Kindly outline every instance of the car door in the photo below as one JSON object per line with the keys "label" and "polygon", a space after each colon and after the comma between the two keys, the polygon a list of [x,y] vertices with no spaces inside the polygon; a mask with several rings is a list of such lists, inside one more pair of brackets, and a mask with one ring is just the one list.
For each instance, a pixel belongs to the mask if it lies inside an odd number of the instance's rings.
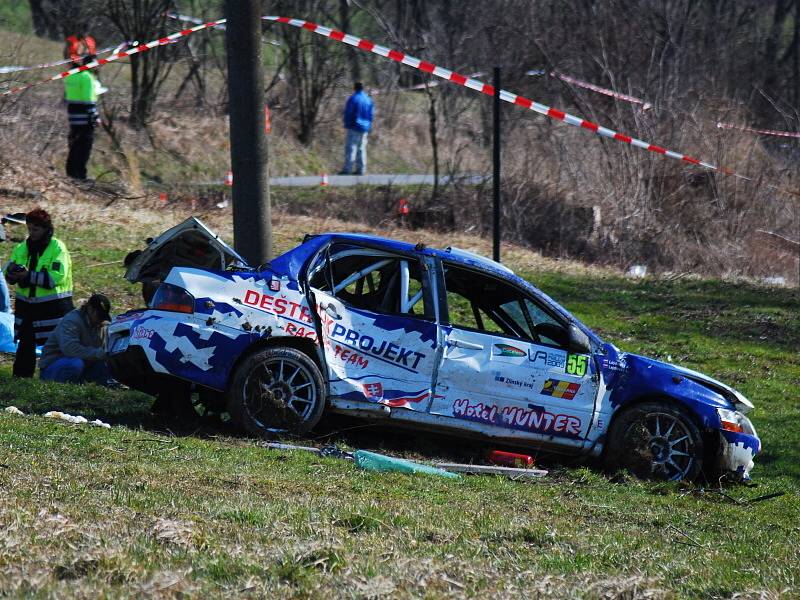
{"label": "car door", "polygon": [[350,243],[334,243],[319,255],[309,271],[308,282],[314,298],[319,319],[331,399],[333,406],[352,407],[348,402],[378,403],[392,407],[420,411],[427,410],[433,382],[433,370],[438,361],[437,329],[427,270],[418,256],[400,254]]}
{"label": "car door", "polygon": [[529,437],[535,439],[563,440],[571,445],[585,438],[591,423],[599,378],[588,353],[569,352],[569,325],[543,303],[509,281],[456,265],[443,263],[447,305],[446,324],[443,328],[444,352],[439,367],[431,413],[504,428],[514,432],[510,437]]}

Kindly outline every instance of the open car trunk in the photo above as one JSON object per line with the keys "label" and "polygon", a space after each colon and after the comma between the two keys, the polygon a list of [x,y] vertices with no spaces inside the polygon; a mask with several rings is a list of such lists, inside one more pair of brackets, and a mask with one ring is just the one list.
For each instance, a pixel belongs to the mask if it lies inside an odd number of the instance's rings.
{"label": "open car trunk", "polygon": [[134,283],[157,284],[165,278],[173,267],[191,267],[224,270],[232,265],[246,267],[246,261],[197,218],[191,217],[181,223],[167,230],[154,239],[148,240],[148,245],[144,250],[132,252],[125,258],[126,269],[125,278]]}

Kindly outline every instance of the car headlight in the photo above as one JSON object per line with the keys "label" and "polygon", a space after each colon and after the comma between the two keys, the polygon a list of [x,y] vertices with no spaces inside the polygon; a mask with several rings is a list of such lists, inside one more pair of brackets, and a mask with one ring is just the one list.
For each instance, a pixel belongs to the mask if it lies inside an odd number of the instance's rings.
{"label": "car headlight", "polygon": [[717,412],[720,419],[722,429],[728,431],[739,433],[743,433],[751,435],[755,435],[755,431],[750,420],[739,411],[717,408]]}

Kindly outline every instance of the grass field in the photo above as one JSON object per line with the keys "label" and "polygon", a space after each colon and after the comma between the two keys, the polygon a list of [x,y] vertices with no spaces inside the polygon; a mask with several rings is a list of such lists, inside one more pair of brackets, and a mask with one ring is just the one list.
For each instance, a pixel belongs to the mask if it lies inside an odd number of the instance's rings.
{"label": "grass field", "polygon": [[[757,405],[752,417],[766,449],[756,462],[753,487],[651,483],[605,475],[591,467],[542,460],[552,474],[534,484],[477,476],[455,481],[427,477],[363,473],[345,461],[267,449],[222,427],[179,437],[150,426],[149,398],[135,392],[12,380],[8,361],[0,365],[0,407],[15,405],[28,414],[59,410],[111,422],[110,430],[0,413],[0,595],[14,597],[210,597],[217,596],[325,598],[418,597],[800,597],[800,396],[800,329],[797,291],[738,283],[697,280],[628,280],[608,273],[544,261],[524,251],[508,251],[508,263],[621,348],[690,366],[735,385]],[[83,297],[96,288],[110,292],[116,310],[136,306],[138,290],[121,280],[120,259],[142,239],[183,216],[137,211],[150,225],[135,225],[122,209],[101,218],[116,223],[102,228],[72,219],[60,229],[75,255],[77,291]],[[332,437],[335,441],[422,458],[449,454],[448,440],[367,430]],[[313,227],[329,229],[341,226],[278,214],[277,247],[285,250]],[[437,235],[405,232],[408,239]]]}

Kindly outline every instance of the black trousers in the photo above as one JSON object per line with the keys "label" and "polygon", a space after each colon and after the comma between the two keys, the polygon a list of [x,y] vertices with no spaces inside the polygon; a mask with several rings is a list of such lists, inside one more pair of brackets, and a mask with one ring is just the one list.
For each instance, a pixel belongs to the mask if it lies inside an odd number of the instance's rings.
{"label": "black trousers", "polygon": [[73,309],[72,296],[56,299],[44,302],[33,303],[25,302],[17,296],[15,304],[15,339],[19,342],[13,366],[13,374],[18,377],[33,377],[36,366],[36,356],[37,336],[39,344],[44,344],[49,335],[55,327],[55,320],[62,317]]}
{"label": "black trousers", "polygon": [[86,166],[90,156],[94,138],[94,125],[71,125],[68,139],[69,149],[66,165],[66,174],[70,177],[81,179],[86,179],[87,175]]}
{"label": "black trousers", "polygon": [[33,377],[36,366],[36,343],[34,329],[31,320],[24,319],[17,332],[18,345],[13,366],[13,375],[19,377]]}

